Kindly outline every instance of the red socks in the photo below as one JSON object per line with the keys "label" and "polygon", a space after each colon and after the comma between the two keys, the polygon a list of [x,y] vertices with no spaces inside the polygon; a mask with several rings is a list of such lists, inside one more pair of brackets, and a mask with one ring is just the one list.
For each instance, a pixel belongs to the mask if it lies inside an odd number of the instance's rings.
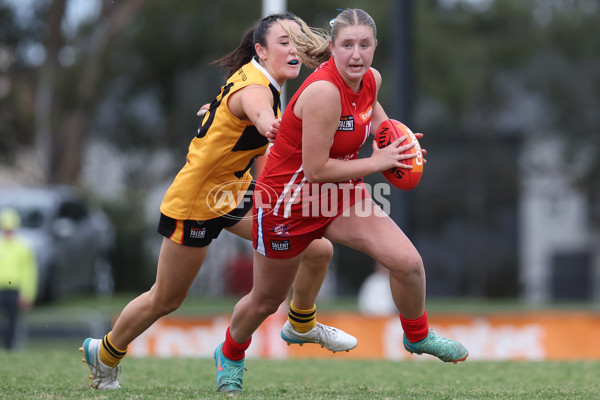
{"label": "red socks", "polygon": [[401,315],[399,316],[406,338],[411,342],[417,342],[426,338],[428,334],[428,329],[427,313],[425,312],[420,318],[414,319],[406,319]]}
{"label": "red socks", "polygon": [[[400,313],[399,317],[406,337],[410,342],[417,342],[426,338],[429,330],[426,310],[421,317],[416,319],[406,319]],[[250,345],[252,338],[251,338],[246,342],[241,344],[234,341],[230,334],[230,328],[228,327],[226,334],[226,338],[222,348],[223,354],[229,359],[233,361],[239,361],[244,359],[246,350]]]}
{"label": "red socks", "polygon": [[234,341],[230,334],[230,330],[228,326],[226,333],[226,338],[222,348],[223,354],[229,359],[233,361],[239,361],[245,358],[245,351],[249,346],[251,342],[252,338],[250,338],[246,343],[240,344]]}

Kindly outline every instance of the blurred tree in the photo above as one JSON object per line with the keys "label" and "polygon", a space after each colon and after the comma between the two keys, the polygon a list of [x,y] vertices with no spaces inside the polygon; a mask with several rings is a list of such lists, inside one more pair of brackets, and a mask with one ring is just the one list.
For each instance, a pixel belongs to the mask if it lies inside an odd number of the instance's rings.
{"label": "blurred tree", "polygon": [[[516,234],[518,186],[517,159],[522,147],[519,141],[528,136],[537,136],[541,141],[559,137],[565,146],[564,171],[579,181],[585,194],[598,194],[600,190],[598,144],[599,115],[594,111],[600,106],[598,70],[600,37],[591,33],[599,22],[600,8],[597,2],[549,0],[443,1],[418,2],[416,42],[417,88],[416,129],[425,132],[424,145],[431,153],[428,171],[417,192],[419,233],[425,234],[423,245],[429,278],[438,273],[447,282],[456,281],[455,272],[469,281],[455,282],[461,293],[507,295],[519,293],[516,277],[518,237],[507,240],[504,232],[511,226]],[[443,266],[462,252],[462,259],[453,261],[457,265],[464,263],[467,273],[456,270],[444,270]],[[460,225],[468,228],[462,235]],[[431,254],[437,250],[445,256]]]}
{"label": "blurred tree", "polygon": [[17,49],[21,44],[36,36],[38,27],[29,25],[23,26],[18,23],[14,10],[0,1],[0,161],[4,166],[16,163],[16,156],[23,147],[30,146],[34,139],[34,128],[32,114],[32,104],[34,100],[32,81],[35,77],[35,71],[22,67],[18,58]]}
{"label": "blurred tree", "polygon": [[[81,161],[87,135],[90,130],[94,111],[99,99],[99,85],[102,75],[102,57],[110,40],[117,35],[130,21],[142,4],[141,0],[128,1],[116,7],[104,1],[100,19],[88,31],[83,30],[81,35],[66,37],[64,30],[67,0],[54,0],[36,4],[41,17],[45,22],[40,30],[40,36],[35,38],[44,46],[45,60],[37,70],[37,83],[34,107],[36,143],[38,159],[42,170],[45,174],[45,181],[51,183],[74,183],[78,181],[81,169]],[[80,55],[70,66],[70,61],[64,59],[65,53],[75,51]]]}
{"label": "blurred tree", "polygon": [[[446,131],[450,125],[465,134],[475,136],[494,134],[535,134],[540,133],[565,137],[565,164],[573,167],[573,173],[589,193],[597,193],[600,188],[600,147],[599,138],[600,116],[596,111],[600,105],[600,52],[600,36],[592,34],[600,21],[600,3],[584,0],[527,0],[438,1],[419,2],[417,45],[419,86],[418,120],[427,127],[427,132]],[[437,135],[427,140],[452,140],[452,135]]]}

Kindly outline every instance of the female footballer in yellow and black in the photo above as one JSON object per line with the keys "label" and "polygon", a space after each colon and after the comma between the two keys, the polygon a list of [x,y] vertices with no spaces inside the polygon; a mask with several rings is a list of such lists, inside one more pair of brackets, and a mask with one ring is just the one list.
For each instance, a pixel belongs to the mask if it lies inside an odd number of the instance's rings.
{"label": "female footballer in yellow and black", "polygon": [[[229,78],[214,101],[209,106],[196,136],[192,139],[185,164],[166,193],[162,205],[158,232],[164,236],[159,256],[156,279],[151,289],[131,301],[121,312],[112,330],[101,339],[86,338],[81,349],[92,372],[92,387],[99,389],[119,389],[120,360],[125,356],[129,344],[152,325],[159,318],[177,309],[183,301],[203,262],[210,243],[224,229],[249,240],[252,238],[252,193],[254,182],[249,168],[256,157],[265,153],[270,140],[274,140],[279,126],[281,88],[287,79],[292,79],[298,76],[301,63],[296,48],[291,44],[282,24],[286,24],[299,33],[310,30],[303,21],[291,13],[271,15],[262,19],[244,36],[240,46],[216,62],[228,70]],[[354,337],[338,329],[317,323],[315,301],[326,274],[334,250],[328,239],[318,239],[308,247],[293,286],[293,299],[290,306],[288,319],[283,326],[282,335],[288,343],[318,343],[332,351],[348,351],[358,343]],[[235,360],[234,349],[227,356]],[[273,296],[272,302],[280,301]]]}

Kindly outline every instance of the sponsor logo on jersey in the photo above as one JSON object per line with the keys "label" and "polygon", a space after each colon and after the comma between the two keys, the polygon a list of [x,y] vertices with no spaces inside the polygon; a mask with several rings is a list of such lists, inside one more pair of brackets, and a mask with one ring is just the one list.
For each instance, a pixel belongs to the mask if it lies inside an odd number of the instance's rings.
{"label": "sponsor logo on jersey", "polygon": [[359,114],[362,120],[366,123],[371,117],[373,110],[372,106],[368,106],[370,107],[365,111],[364,112]]}
{"label": "sponsor logo on jersey", "polygon": [[290,244],[289,240],[277,240],[271,239],[270,244],[271,242],[271,249],[274,251],[289,251],[290,249]]}
{"label": "sponsor logo on jersey", "polygon": [[338,131],[354,131],[354,118],[351,114],[347,116],[341,116],[340,121],[339,119]]}

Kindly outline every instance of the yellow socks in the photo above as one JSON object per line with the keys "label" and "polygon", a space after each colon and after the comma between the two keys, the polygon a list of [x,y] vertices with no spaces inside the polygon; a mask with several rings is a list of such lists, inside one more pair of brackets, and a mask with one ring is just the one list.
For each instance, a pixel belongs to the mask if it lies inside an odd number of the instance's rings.
{"label": "yellow socks", "polygon": [[103,337],[100,353],[100,360],[106,365],[110,367],[116,367],[124,356],[126,355],[127,349],[121,350],[115,347],[110,340],[110,336],[111,332]]}
{"label": "yellow socks", "polygon": [[316,304],[310,309],[303,310],[295,307],[292,300],[290,307],[288,316],[288,320],[292,325],[295,331],[301,333],[305,333],[310,331],[316,324]]}

